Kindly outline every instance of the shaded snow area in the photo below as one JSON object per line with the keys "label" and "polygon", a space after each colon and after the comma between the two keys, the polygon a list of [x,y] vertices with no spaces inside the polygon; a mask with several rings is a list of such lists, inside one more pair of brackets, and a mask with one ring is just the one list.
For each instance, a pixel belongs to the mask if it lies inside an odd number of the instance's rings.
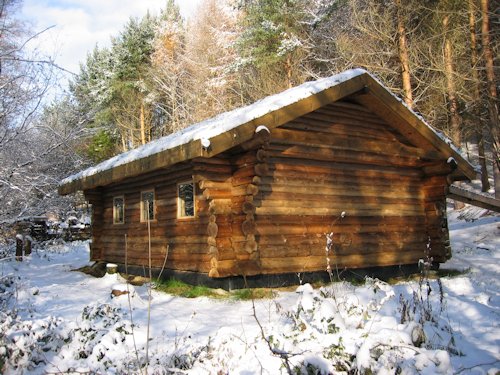
{"label": "shaded snow area", "polygon": [[22,263],[7,258],[0,260],[0,365],[4,374],[47,374],[51,373],[146,374],[275,374],[291,372],[302,374],[496,374],[500,369],[499,216],[484,216],[484,210],[475,212],[468,210],[460,219],[456,212],[450,214],[450,227],[454,256],[445,268],[464,271],[456,276],[400,282],[394,285],[368,278],[362,287],[340,282],[314,289],[307,283],[294,291],[278,292],[276,298],[252,301],[238,301],[229,297],[222,299],[176,297],[153,290],[149,329],[150,341],[146,349],[148,325],[148,286],[135,287],[128,284],[117,274],[96,278],[70,270],[87,264],[89,255],[88,245],[84,242],[46,246],[36,251]]}

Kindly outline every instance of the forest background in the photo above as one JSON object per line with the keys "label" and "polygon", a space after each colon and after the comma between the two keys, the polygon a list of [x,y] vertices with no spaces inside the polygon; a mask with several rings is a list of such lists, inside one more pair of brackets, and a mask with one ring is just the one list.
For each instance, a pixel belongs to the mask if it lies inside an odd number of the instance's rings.
{"label": "forest background", "polygon": [[[51,58],[25,48],[30,40],[44,37],[43,31],[33,31],[17,17],[20,0],[0,0],[0,201],[0,222],[12,222],[23,216],[63,212],[76,197],[58,197],[57,184],[64,177],[83,168],[208,118],[310,80],[332,75],[353,67],[366,68],[432,126],[452,140],[482,171],[482,191],[495,191],[500,196],[498,90],[500,34],[500,8],[498,0],[202,0],[196,13],[186,22],[174,0],[167,0],[160,14],[130,19],[118,35],[112,37],[110,47],[95,47],[70,81],[69,88],[56,98],[47,95],[65,73]],[[490,190],[488,176],[493,176],[496,189]]]}

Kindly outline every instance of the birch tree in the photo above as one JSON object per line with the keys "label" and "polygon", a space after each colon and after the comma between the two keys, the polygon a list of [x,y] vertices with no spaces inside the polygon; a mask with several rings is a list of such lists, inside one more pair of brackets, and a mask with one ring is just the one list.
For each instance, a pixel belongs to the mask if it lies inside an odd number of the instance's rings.
{"label": "birch tree", "polygon": [[237,23],[237,12],[220,0],[205,0],[200,5],[189,25],[189,33],[187,34],[186,55],[187,66],[190,72],[191,84],[197,95],[193,96],[190,105],[193,111],[193,120],[198,121],[211,117],[246,103],[242,95],[242,85],[237,67],[233,64],[238,58],[235,43],[239,35],[239,31]]}
{"label": "birch tree", "polygon": [[180,9],[173,0],[169,0],[165,8],[160,15],[158,23],[156,27],[151,58],[151,68],[148,73],[154,94],[155,106],[157,114],[155,123],[153,124],[155,136],[162,136],[178,130],[186,126],[191,120],[191,110],[189,106],[191,78],[185,58],[186,50],[186,27],[185,22],[180,13]]}
{"label": "birch tree", "polygon": [[28,43],[44,33],[30,32],[25,24],[15,18],[19,2],[10,0],[1,0],[0,5],[0,202],[0,222],[13,221],[23,216],[44,213],[50,207],[55,209],[69,206],[67,201],[61,206],[56,188],[61,176],[73,171],[73,167],[81,161],[74,152],[74,142],[80,130],[78,126],[72,128],[67,126],[64,121],[58,121],[57,126],[44,115],[49,113],[42,110],[47,91],[55,82],[58,70],[49,57],[34,54],[27,50]]}

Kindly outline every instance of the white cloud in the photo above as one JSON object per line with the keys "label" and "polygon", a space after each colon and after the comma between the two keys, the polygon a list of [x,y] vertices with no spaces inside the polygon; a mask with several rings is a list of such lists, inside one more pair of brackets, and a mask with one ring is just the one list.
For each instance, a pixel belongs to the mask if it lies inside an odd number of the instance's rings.
{"label": "white cloud", "polygon": [[[166,4],[166,0],[28,0],[24,0],[22,13],[23,17],[31,22],[35,31],[39,31],[54,25],[50,30],[44,33],[37,39],[35,47],[47,55],[55,57],[56,63],[65,69],[75,73],[79,72],[79,63],[84,62],[88,52],[92,50],[96,44],[100,46],[109,46],[111,36],[117,36],[130,17],[142,17],[148,10],[153,14],[157,14]],[[177,0],[185,17],[193,13],[200,0]]]}

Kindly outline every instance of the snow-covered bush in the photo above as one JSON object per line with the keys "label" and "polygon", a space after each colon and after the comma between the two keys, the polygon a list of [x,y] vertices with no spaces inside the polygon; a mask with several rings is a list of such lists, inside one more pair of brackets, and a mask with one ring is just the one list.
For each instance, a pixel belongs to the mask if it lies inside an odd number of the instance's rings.
{"label": "snow-covered bush", "polygon": [[42,364],[48,364],[48,359],[46,353],[53,352],[57,352],[63,343],[63,337],[61,334],[60,327],[62,320],[51,316],[42,319],[30,320],[21,320],[16,314],[2,314],[0,321],[0,358],[0,364],[4,365],[12,370],[19,370],[23,369],[32,370]]}
{"label": "snow-covered bush", "polygon": [[[132,331],[130,323],[121,308],[105,303],[96,303],[86,306],[83,310],[80,321],[70,329],[65,340],[66,344],[61,349],[54,363],[74,363],[74,368],[61,368],[62,364],[57,366],[60,371],[71,371],[75,368],[86,368],[92,371],[105,372],[112,368],[118,371],[128,372],[132,367],[137,368],[137,364],[132,353],[128,356],[129,348],[126,342]],[[117,354],[121,358],[116,358]]]}
{"label": "snow-covered bush", "polygon": [[[396,312],[402,308],[394,290],[401,289],[400,298],[413,301],[412,283],[395,287],[379,280],[367,278],[364,287],[355,287],[347,283],[334,283],[316,290],[308,284],[301,285],[297,290],[298,296],[295,305],[281,312],[281,321],[278,329],[273,329],[263,334],[263,338],[267,343],[272,354],[282,360],[284,369],[289,373],[308,374],[354,373],[358,374],[387,373],[400,373],[403,369],[418,368],[414,373],[450,373],[450,354],[458,354],[453,344],[453,335],[449,324],[436,313],[442,312],[443,297],[438,292],[425,308],[436,312],[430,320],[419,321],[411,311],[417,311],[420,307],[408,306],[409,319],[398,321]],[[439,282],[429,282],[429,287],[438,289]]]}
{"label": "snow-covered bush", "polygon": [[62,319],[51,316],[40,319],[24,320],[20,317],[17,302],[18,294],[22,293],[20,286],[20,280],[19,276],[7,275],[0,277],[0,367],[1,370],[9,369],[15,371],[22,369],[32,370],[41,364],[47,363],[47,353],[57,351],[63,343],[63,339],[60,328]]}

